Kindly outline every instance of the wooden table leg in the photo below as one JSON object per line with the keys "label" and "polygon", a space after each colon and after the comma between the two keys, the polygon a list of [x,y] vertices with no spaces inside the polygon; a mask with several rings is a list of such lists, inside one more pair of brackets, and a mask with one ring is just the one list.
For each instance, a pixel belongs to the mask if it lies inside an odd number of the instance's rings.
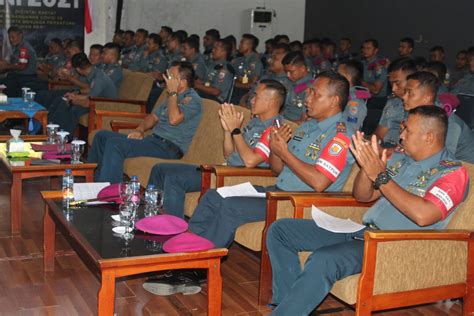
{"label": "wooden table leg", "polygon": [[43,113],[41,119],[42,117],[41,121],[43,133],[45,136],[47,133],[47,123],[48,125],[47,117],[47,112],[45,111],[46,113]]}
{"label": "wooden table leg", "polygon": [[212,259],[212,263],[208,270],[208,315],[212,316],[217,315],[221,315],[222,293],[222,279],[220,269],[220,258]]}
{"label": "wooden table leg", "polygon": [[19,234],[21,229],[21,222],[22,200],[22,181],[20,173],[12,173],[12,183],[10,201],[11,225],[11,234]]}
{"label": "wooden table leg", "polygon": [[115,295],[115,275],[113,270],[103,270],[101,273],[101,287],[98,293],[98,316],[109,316],[113,315],[114,311]]}
{"label": "wooden table leg", "polygon": [[86,182],[94,182],[94,170],[88,170],[86,173],[85,178]]}
{"label": "wooden table leg", "polygon": [[55,224],[51,217],[49,213],[49,208],[47,204],[45,204],[45,208],[43,222],[43,248],[44,254],[43,259],[44,267],[44,271],[54,271],[55,247]]}

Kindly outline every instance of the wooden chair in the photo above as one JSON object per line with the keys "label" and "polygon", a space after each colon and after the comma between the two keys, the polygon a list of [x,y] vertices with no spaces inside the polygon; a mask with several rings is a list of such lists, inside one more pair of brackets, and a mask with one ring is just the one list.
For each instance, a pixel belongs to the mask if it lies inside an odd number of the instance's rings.
{"label": "wooden chair", "polygon": [[[361,273],[347,277],[335,283],[330,293],[349,305],[355,305],[355,315],[369,315],[374,311],[421,304],[456,298],[463,298],[463,315],[470,315],[474,313],[473,287],[474,283],[474,213],[471,209],[474,205],[474,194],[469,194],[466,200],[459,208],[445,230],[427,231],[375,231],[365,232],[365,249],[363,265]],[[299,218],[311,218],[310,211],[311,205],[316,205],[332,215],[361,222],[362,216],[369,205],[358,202],[348,194],[288,194],[284,192],[267,193],[267,216],[265,224],[265,233],[270,225],[278,218],[281,212],[288,212],[288,205],[283,206],[278,204],[282,199],[291,201],[290,217]],[[259,298],[261,304],[269,302],[271,291],[271,269],[264,238],[263,237]],[[464,163],[472,180],[474,176],[474,164]],[[310,253],[299,253],[302,264]],[[474,189],[471,181],[470,192]]]}

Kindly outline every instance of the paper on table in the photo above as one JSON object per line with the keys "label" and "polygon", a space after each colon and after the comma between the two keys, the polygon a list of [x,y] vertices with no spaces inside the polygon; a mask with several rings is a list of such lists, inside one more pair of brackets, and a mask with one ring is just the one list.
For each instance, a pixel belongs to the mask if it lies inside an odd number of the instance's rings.
{"label": "paper on table", "polygon": [[244,183],[232,186],[221,187],[217,189],[217,191],[223,198],[232,197],[253,197],[264,198],[266,197],[266,193],[261,193],[256,190],[250,183],[251,182],[246,182]]}
{"label": "paper on table", "polygon": [[[73,187],[74,197],[75,201],[84,200],[96,199],[99,192],[104,188],[110,185],[110,183],[108,182],[99,182],[95,183],[74,183]],[[87,204],[103,204],[108,202],[94,201],[96,202],[90,202]]]}
{"label": "paper on table", "polygon": [[343,219],[332,216],[322,211],[318,208],[313,205],[312,208],[312,217],[316,224],[320,227],[326,230],[336,233],[353,233],[361,230],[367,226],[356,223],[349,219]]}

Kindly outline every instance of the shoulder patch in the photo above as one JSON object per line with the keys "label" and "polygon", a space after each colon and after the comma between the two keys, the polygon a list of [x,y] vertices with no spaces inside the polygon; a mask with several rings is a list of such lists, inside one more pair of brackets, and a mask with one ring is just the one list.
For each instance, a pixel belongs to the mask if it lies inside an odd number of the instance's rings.
{"label": "shoulder patch", "polygon": [[359,103],[357,101],[353,100],[349,102],[348,105],[351,106],[357,106]]}

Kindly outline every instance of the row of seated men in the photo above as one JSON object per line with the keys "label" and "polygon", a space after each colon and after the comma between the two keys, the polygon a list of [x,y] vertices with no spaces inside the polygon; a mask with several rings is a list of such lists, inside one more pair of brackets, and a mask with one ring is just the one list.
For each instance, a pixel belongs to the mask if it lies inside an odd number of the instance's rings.
{"label": "row of seated men", "polygon": [[[373,136],[369,139],[355,129],[344,114],[346,108],[351,108],[351,88],[364,75],[359,64],[350,60],[338,66],[338,72],[323,71],[306,84],[302,101],[303,115],[296,130],[280,124],[284,118],[282,114],[289,91],[283,83],[273,78],[259,80],[248,99],[254,117],[246,126],[242,126],[243,118],[232,104],[223,103],[219,116],[224,133],[223,149],[229,165],[251,167],[262,166],[271,168],[278,177],[274,187],[255,187],[259,191],[290,191],[339,192],[346,181],[353,164],[357,161],[361,169],[355,180],[353,194],[361,201],[379,201],[365,214],[364,221],[369,229],[433,229],[445,227],[465,197],[468,178],[460,160],[472,161],[472,136],[456,115],[435,104],[441,80],[429,71],[418,71],[409,57],[391,62],[388,72],[394,93],[399,90],[403,111],[397,129],[381,124],[377,131],[384,137]],[[307,314],[322,301],[335,281],[360,271],[363,253],[362,231],[352,234],[335,234],[322,230],[310,220],[278,220],[270,229],[267,240],[273,271],[273,302],[275,315]],[[198,127],[202,114],[202,99],[193,87],[196,76],[194,66],[190,62],[172,61],[162,77],[168,96],[162,105],[146,117],[136,130],[126,135],[104,131],[97,133],[88,157],[89,161],[98,163],[96,181],[120,182],[123,177],[123,162],[128,157],[149,156],[179,160],[186,152]],[[190,221],[190,230],[210,240],[218,247],[230,247],[237,227],[245,223],[265,220],[265,200],[257,198],[223,198],[214,190],[209,190],[201,199]],[[151,170],[150,181],[165,191],[165,212],[183,217],[184,192],[200,191],[200,174],[196,166],[158,164]],[[201,271],[172,271],[144,283],[144,288],[157,295],[167,295],[178,292],[189,294],[200,292]],[[79,53],[72,58],[74,70],[87,75],[86,70],[98,72],[87,57]],[[301,60],[301,52],[286,52],[281,60],[289,59],[288,65],[307,69],[305,62],[293,64],[292,60]],[[398,132],[397,148],[383,148],[385,134]],[[302,271],[297,258],[297,251],[315,251]],[[151,135],[144,137],[146,130],[153,130]],[[288,78],[292,71],[286,68]]]}
{"label": "row of seated men", "polygon": [[[49,109],[51,122],[59,123],[65,130],[74,131],[80,116],[88,112],[88,96],[115,98],[122,79],[122,68],[149,73],[156,81],[150,94],[148,105],[149,113],[164,87],[163,73],[173,61],[189,61],[195,69],[196,77],[194,88],[202,97],[214,99],[220,102],[228,101],[246,106],[258,79],[271,78],[282,82],[289,91],[282,113],[285,118],[300,123],[305,119],[304,99],[308,83],[321,71],[337,70],[339,64],[358,58],[352,51],[350,39],[344,37],[340,42],[340,50],[336,54],[336,44],[327,39],[320,40],[314,39],[301,43],[297,41],[290,42],[287,36],[278,35],[275,39],[267,40],[265,53],[261,55],[255,51],[259,39],[250,34],[244,34],[237,51],[234,36],[229,36],[221,40],[219,32],[213,29],[207,31],[203,41],[205,52],[200,54],[199,35],[188,36],[185,31],[173,31],[164,25],[158,34],[141,29],[136,31],[116,32],[113,43],[92,45],[89,54],[89,66],[83,57],[73,66],[72,57],[82,51],[78,41],[68,41],[63,51],[60,39],[53,39],[50,43],[50,52],[42,64],[36,65],[36,54],[24,39],[21,30],[14,27],[10,28],[9,37],[13,48],[10,66],[5,66],[4,71],[8,72],[6,80],[8,95],[17,96],[22,86],[27,86],[38,92],[37,101]],[[354,83],[351,99],[355,105],[346,109],[344,115],[355,129],[359,129],[368,113],[365,104],[367,99],[385,97],[390,88],[387,72],[390,64],[387,59],[379,56],[378,41],[369,38],[362,45],[360,60],[363,76]],[[417,69],[431,71],[442,81],[437,102],[441,106],[450,86],[453,93],[474,93],[473,79],[469,70],[470,64],[474,65],[473,50],[458,53],[455,69],[449,72],[444,64],[444,49],[437,45],[430,50],[430,63],[419,57],[413,58],[414,42],[411,38],[402,38],[400,42],[399,55],[413,60]],[[48,92],[45,78],[60,79],[74,85],[76,90]],[[302,52],[304,65],[301,56],[283,59],[286,54],[293,51]],[[114,84],[103,77],[96,79],[96,69],[102,70]],[[23,71],[10,67],[24,67]],[[367,89],[371,94],[364,93],[363,88]],[[35,66],[38,79],[34,76]],[[89,88],[93,81],[94,89]],[[21,59],[23,63],[14,63]],[[24,56],[20,58],[20,50]]]}

